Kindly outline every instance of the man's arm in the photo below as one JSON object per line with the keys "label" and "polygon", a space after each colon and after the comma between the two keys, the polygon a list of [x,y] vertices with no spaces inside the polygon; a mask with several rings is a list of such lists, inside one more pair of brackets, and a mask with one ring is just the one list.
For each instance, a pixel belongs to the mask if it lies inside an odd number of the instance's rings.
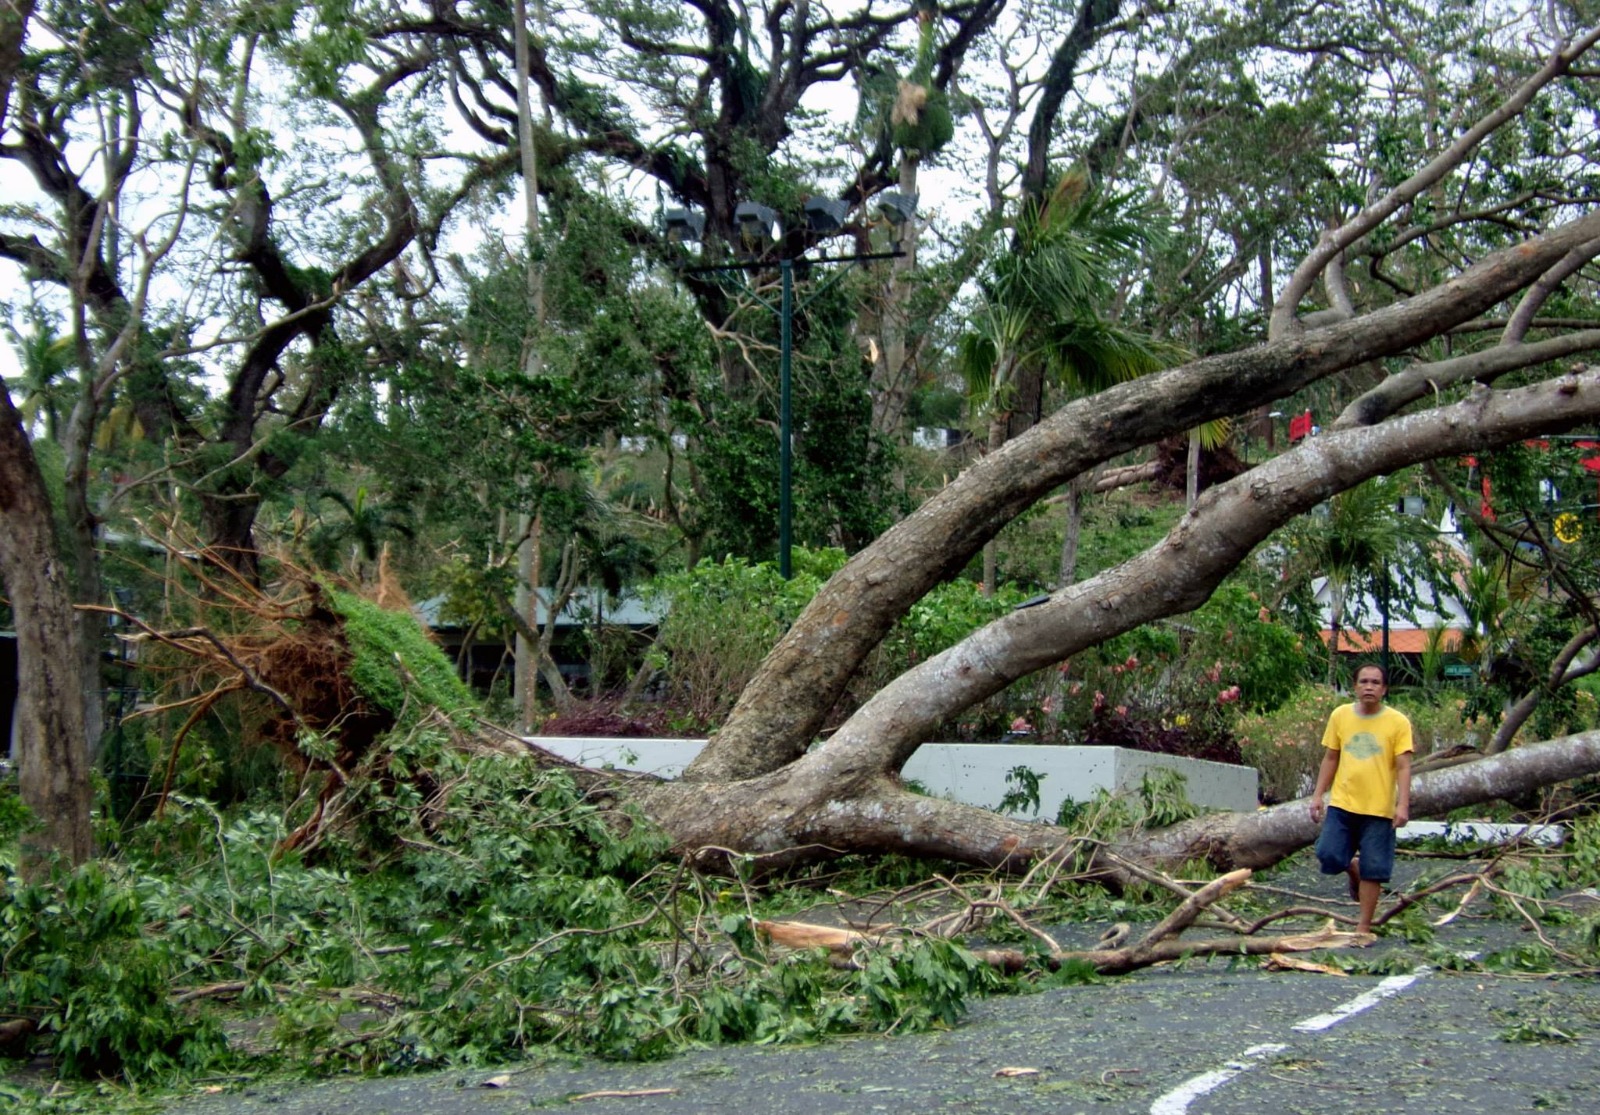
{"label": "man's arm", "polygon": [[1395,757],[1397,794],[1396,809],[1393,825],[1397,830],[1408,823],[1409,819],[1412,766],[1412,753],[1406,752]]}
{"label": "man's arm", "polygon": [[[1310,802],[1310,811],[1312,819],[1320,823],[1325,810],[1324,798],[1332,783],[1339,763],[1339,752],[1330,748],[1325,748],[1322,762],[1319,769],[1315,787]],[[1409,763],[1407,769],[1407,800],[1409,797]]]}

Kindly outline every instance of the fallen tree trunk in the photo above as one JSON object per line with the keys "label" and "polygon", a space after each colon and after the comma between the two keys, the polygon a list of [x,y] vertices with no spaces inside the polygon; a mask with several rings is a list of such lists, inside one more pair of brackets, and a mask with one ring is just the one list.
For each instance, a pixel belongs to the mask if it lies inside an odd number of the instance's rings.
{"label": "fallen tree trunk", "polygon": [[[852,797],[831,797],[824,786],[803,793],[805,783],[781,773],[732,783],[634,783],[621,793],[672,838],[675,847],[708,868],[722,867],[737,856],[764,870],[778,870],[848,854],[897,853],[1019,871],[1079,838],[1064,828],[1000,815],[986,809],[912,793],[887,776],[878,776]],[[1095,863],[1101,879],[1118,886],[1134,877],[1117,859],[1150,865],[1175,865],[1202,860],[1220,871],[1269,867],[1314,842],[1318,831],[1304,799],[1252,813],[1213,813],[1161,829],[1141,831],[1109,845]],[[1412,788],[1412,814],[1419,819],[1600,773],[1600,731],[1527,745],[1477,762],[1417,775]]]}
{"label": "fallen tree trunk", "polygon": [[[1413,780],[1411,815],[1417,818],[1438,816],[1459,808],[1519,796],[1547,786],[1600,773],[1600,732],[1590,732],[1528,745],[1478,761],[1419,774]],[[1305,799],[1249,814],[1216,814],[1144,834],[1118,849],[1120,853],[1145,862],[1173,864],[1201,858],[1220,869],[1267,867],[1315,841],[1318,827],[1311,819]]]}
{"label": "fallen tree trunk", "polygon": [[[908,794],[894,777],[941,721],[1004,689],[1015,680],[1142,623],[1194,608],[1277,526],[1345,487],[1441,452],[1467,452],[1600,416],[1600,371],[1586,372],[1507,392],[1479,391],[1459,403],[1365,428],[1325,435],[1208,492],[1161,543],[1121,566],[1054,593],[1042,603],[1012,612],[886,684],[825,741],[780,769],[741,779],[702,779],[640,790],[639,804],[684,850],[754,856],[771,868],[851,852],[908,854],[998,867],[1025,862],[1059,844],[1062,835],[982,810]],[[1265,866],[1311,841],[1314,831],[1302,805],[1244,817],[1221,817],[1142,836],[1125,854],[1158,862],[1202,858],[1224,868]],[[1414,796],[1416,815],[1516,793],[1514,788],[1478,787],[1477,795],[1434,807]],[[1559,781],[1592,771],[1594,757],[1575,745],[1580,769],[1564,773],[1534,769],[1530,786]]]}

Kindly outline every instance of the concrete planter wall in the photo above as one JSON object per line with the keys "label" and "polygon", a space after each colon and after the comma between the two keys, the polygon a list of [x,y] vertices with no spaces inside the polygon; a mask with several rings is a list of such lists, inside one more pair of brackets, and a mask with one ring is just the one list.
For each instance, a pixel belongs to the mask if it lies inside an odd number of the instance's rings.
{"label": "concrete planter wall", "polygon": [[[1008,791],[1007,773],[1024,766],[1040,777],[1040,819],[1053,820],[1064,800],[1082,801],[1092,798],[1099,789],[1118,794],[1137,790],[1145,773],[1156,768],[1172,769],[1184,774],[1189,801],[1206,808],[1250,812],[1257,808],[1258,778],[1255,768],[1142,752],[1123,748],[1000,744],[928,744],[921,747],[902,771],[905,778],[921,785],[928,793],[982,807],[997,806]],[[529,737],[529,742],[582,765],[643,772],[670,779],[677,777],[705,745],[705,740]]]}

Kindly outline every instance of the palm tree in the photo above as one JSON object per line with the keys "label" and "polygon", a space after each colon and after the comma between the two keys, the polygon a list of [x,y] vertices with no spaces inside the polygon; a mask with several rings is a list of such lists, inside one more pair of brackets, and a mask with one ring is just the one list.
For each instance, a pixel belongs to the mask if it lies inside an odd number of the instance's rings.
{"label": "palm tree", "polygon": [[377,559],[385,541],[395,536],[411,540],[414,536],[409,509],[399,504],[381,502],[372,498],[365,486],[358,486],[353,500],[336,489],[326,489],[318,494],[318,501],[331,501],[345,513],[341,519],[322,521],[308,536],[308,545],[315,562],[326,568],[337,564],[346,545],[350,571],[359,581]]}
{"label": "palm tree", "polygon": [[[1284,572],[1285,589],[1320,574],[1325,579],[1329,602],[1330,641],[1327,680],[1330,686],[1335,683],[1335,668],[1348,602],[1368,587],[1389,597],[1389,569],[1403,558],[1411,557],[1413,567],[1431,560],[1424,543],[1436,537],[1433,527],[1421,519],[1399,513],[1398,503],[1402,485],[1396,478],[1380,477],[1331,497],[1321,510],[1299,520],[1289,534],[1289,560]],[[1402,585],[1402,600],[1410,600],[1415,594],[1408,581]]]}
{"label": "palm tree", "polygon": [[34,327],[32,333],[24,334],[8,323],[5,326],[22,367],[17,384],[22,393],[18,408],[25,429],[42,419],[46,441],[58,442],[64,409],[69,412],[78,387],[70,378],[76,362],[72,337],[58,335],[42,312],[35,306],[30,314]]}
{"label": "palm tree", "polygon": [[[1152,212],[1130,194],[1108,194],[1093,187],[1085,173],[1076,171],[1063,176],[1041,202],[1025,202],[1013,230],[1010,250],[995,250],[970,327],[958,342],[958,359],[973,407],[988,410],[987,451],[997,451],[1007,439],[1020,374],[1034,367],[1072,394],[1092,393],[1161,368],[1179,352],[1176,348],[1115,324],[1099,312],[1116,298],[1111,277],[1130,266],[1162,236]],[[995,579],[993,542],[985,548],[984,584],[992,593]],[[1068,549],[1075,535],[1080,488],[1069,501]]]}

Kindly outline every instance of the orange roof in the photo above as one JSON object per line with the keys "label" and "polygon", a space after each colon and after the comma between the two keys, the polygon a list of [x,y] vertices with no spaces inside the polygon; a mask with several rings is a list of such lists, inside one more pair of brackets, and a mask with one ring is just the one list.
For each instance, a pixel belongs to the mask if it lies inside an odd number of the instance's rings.
{"label": "orange roof", "polygon": [[[1389,634],[1389,648],[1391,653],[1410,654],[1422,654],[1426,649],[1431,635],[1429,631],[1412,628],[1392,629]],[[1341,630],[1338,651],[1345,653],[1370,653],[1382,651],[1382,632],[1377,630],[1364,633],[1346,628]],[[1445,629],[1440,645],[1442,650],[1452,652],[1460,648],[1462,633],[1459,629]],[[1321,633],[1322,640],[1326,645],[1332,642],[1332,630],[1324,629]]]}

